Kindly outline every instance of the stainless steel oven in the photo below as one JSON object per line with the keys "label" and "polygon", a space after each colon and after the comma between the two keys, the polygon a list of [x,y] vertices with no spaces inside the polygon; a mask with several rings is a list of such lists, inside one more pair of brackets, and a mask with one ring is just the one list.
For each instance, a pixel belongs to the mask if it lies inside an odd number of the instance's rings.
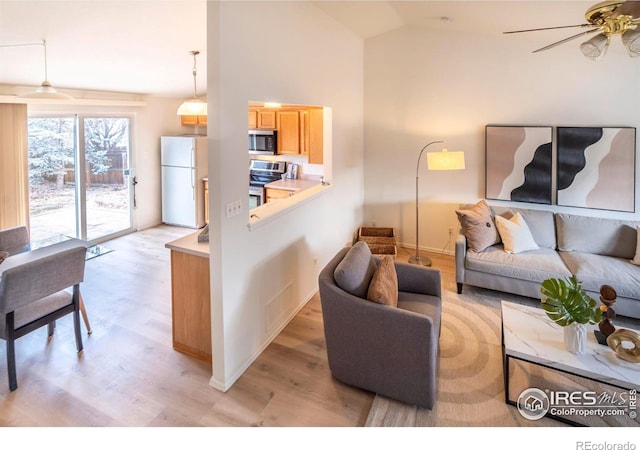
{"label": "stainless steel oven", "polygon": [[286,171],[287,163],[283,161],[272,161],[252,159],[250,164],[249,173],[249,209],[252,209],[265,203],[265,185],[271,182],[279,180]]}
{"label": "stainless steel oven", "polygon": [[248,150],[249,154],[262,155],[275,155],[277,152],[277,130],[258,130],[250,129],[248,132]]}

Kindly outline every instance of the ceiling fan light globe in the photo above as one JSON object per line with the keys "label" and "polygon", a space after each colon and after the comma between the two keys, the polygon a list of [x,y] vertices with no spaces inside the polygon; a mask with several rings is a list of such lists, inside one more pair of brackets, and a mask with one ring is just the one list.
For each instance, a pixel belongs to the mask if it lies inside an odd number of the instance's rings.
{"label": "ceiling fan light globe", "polygon": [[635,57],[640,56],[640,30],[635,31],[627,31],[622,35],[621,39],[623,44],[631,57]]}
{"label": "ceiling fan light globe", "polygon": [[592,60],[597,61],[603,58],[606,53],[609,43],[609,38],[603,34],[599,34],[585,42],[580,45],[580,49],[584,56]]}

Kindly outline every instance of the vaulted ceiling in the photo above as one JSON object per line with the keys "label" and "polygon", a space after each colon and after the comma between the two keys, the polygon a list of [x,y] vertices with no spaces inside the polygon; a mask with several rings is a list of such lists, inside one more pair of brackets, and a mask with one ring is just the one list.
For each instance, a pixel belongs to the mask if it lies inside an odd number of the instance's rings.
{"label": "vaulted ceiling", "polygon": [[[48,79],[56,88],[66,88],[126,92],[181,97],[190,96],[193,92],[191,70],[193,63],[192,50],[198,50],[198,94],[204,94],[206,81],[206,0],[18,1],[0,0],[0,45],[47,42]],[[584,22],[584,12],[593,3],[582,1],[313,1],[315,6],[364,39],[404,27],[499,36],[530,41],[532,50],[580,31],[557,30],[502,36],[503,31],[518,29],[578,24]],[[0,47],[0,84],[37,86],[44,80],[44,59],[42,46]]]}

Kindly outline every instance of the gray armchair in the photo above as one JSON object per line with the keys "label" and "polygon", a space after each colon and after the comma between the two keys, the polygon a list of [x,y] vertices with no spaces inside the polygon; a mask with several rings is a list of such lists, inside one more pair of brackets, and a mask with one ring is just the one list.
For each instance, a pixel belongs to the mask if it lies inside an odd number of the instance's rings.
{"label": "gray armchair", "polygon": [[396,262],[395,266],[398,280],[398,307],[393,307],[366,300],[366,289],[371,278],[368,257],[378,262],[371,254],[349,259],[349,267],[341,266],[341,270],[351,272],[346,275],[353,282],[355,295],[341,288],[335,279],[336,268],[355,247],[342,249],[325,267],[319,275],[319,286],[329,366],[333,376],[343,382],[403,402],[431,409],[436,399],[441,307],[441,275],[439,270]]}
{"label": "gray armchair", "polygon": [[77,352],[83,351],[79,320],[80,306],[80,293],[79,286],[84,277],[86,249],[86,242],[73,239],[35,250],[12,255],[0,265],[0,338],[6,340],[7,365],[10,391],[17,389],[17,382],[15,358],[15,340],[47,324],[50,337],[53,333],[55,320],[69,314],[73,315]]}

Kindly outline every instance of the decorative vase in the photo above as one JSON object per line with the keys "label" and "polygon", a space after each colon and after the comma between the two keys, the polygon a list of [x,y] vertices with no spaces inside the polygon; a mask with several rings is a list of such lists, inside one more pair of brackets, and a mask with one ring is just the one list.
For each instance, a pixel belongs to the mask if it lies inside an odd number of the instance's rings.
{"label": "decorative vase", "polygon": [[575,322],[563,327],[564,337],[564,343],[567,350],[572,353],[580,355],[586,353],[586,338],[587,330],[586,325]]}

